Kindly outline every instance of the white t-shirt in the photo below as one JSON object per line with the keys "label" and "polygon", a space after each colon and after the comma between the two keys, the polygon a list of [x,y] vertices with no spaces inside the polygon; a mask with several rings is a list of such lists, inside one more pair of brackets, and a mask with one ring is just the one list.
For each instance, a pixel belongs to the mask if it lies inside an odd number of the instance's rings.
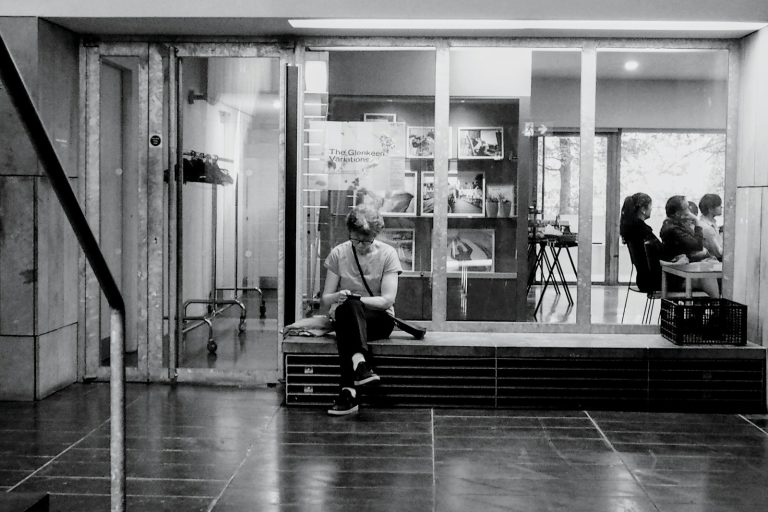
{"label": "white t-shirt", "polygon": [[702,228],[703,242],[703,246],[708,250],[709,254],[720,260],[722,259],[722,248],[723,242],[717,224],[708,220],[707,218],[702,215],[699,218]]}
{"label": "white t-shirt", "polygon": [[[403,270],[395,248],[385,243],[375,240],[368,254],[361,254],[358,250],[358,258],[366,280],[374,296],[381,296],[381,284],[384,274],[392,272],[400,274]],[[352,249],[352,241],[346,241],[333,248],[325,261],[325,267],[340,277],[339,289],[347,289],[364,297],[370,295],[367,291],[359,272]],[[394,316],[394,308],[390,307],[387,312]]]}

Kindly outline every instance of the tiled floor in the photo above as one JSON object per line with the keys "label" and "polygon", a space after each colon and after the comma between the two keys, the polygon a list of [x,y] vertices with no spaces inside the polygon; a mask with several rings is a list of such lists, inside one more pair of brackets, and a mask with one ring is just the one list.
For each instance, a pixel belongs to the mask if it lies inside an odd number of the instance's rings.
{"label": "tiled floor", "polygon": [[[282,408],[279,389],[244,390],[190,386],[132,385],[128,389],[128,509],[132,511],[402,511],[741,512],[768,511],[768,416],[709,415],[572,411],[453,410],[433,409],[362,410],[358,417],[332,418],[317,409]],[[75,385],[39,403],[0,403],[0,491],[50,491],[53,511],[105,511],[109,509],[108,414],[108,386],[104,384]]]}

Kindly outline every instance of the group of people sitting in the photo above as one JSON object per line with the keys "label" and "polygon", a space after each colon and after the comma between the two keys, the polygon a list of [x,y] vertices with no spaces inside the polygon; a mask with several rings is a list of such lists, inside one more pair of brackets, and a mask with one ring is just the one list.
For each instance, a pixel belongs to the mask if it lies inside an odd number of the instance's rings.
{"label": "group of people sitting", "polygon": [[[642,292],[660,291],[661,271],[650,265],[643,264],[637,259],[646,258],[649,250],[646,246],[651,245],[650,250],[662,260],[672,262],[680,261],[683,257],[690,262],[713,260],[721,261],[723,252],[722,236],[714,217],[722,215],[722,198],[716,194],[705,194],[698,203],[699,217],[691,210],[697,206],[679,194],[668,198],[665,207],[666,217],[660,230],[660,239],[654,235],[652,228],[644,222],[651,217],[652,201],[650,195],[640,192],[627,197],[622,206],[620,225],[620,236],[628,248],[637,272],[637,285]],[[720,297],[719,285],[716,279],[694,279],[691,287],[702,291],[713,297]],[[673,279],[669,284],[673,287],[681,286],[682,282]]]}

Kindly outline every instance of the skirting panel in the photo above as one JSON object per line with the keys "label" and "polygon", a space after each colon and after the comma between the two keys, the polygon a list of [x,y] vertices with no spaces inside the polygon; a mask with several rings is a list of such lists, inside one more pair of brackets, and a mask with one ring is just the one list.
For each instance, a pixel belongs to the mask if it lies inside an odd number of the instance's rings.
{"label": "skirting panel", "polygon": [[[744,413],[762,413],[766,411],[765,357],[744,357],[745,352],[736,352],[736,356],[728,357],[729,350],[715,351],[690,348],[677,355],[667,354],[660,358],[654,350],[627,350],[624,358],[621,350],[608,350],[601,354],[585,349],[583,354],[571,347],[565,354],[563,349],[540,347],[532,357],[529,349],[518,357],[507,347],[489,351],[502,354],[488,358],[488,349],[475,356],[424,355],[430,347],[422,346],[416,355],[412,348],[403,348],[404,355],[397,355],[397,345],[388,345],[385,355],[375,355],[374,365],[382,379],[381,385],[362,396],[361,402],[380,407],[416,406],[430,407],[592,409],[647,411],[694,411]],[[321,349],[323,353],[285,353],[285,380],[286,404],[326,406],[332,402],[339,390],[338,356]]]}

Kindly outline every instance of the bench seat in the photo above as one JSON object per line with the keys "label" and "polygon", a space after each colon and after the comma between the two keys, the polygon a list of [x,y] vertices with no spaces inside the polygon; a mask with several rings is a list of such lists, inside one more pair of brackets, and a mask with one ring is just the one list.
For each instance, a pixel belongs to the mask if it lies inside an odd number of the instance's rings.
{"label": "bench seat", "polygon": [[[369,343],[375,366],[383,383],[364,400],[379,406],[426,406],[502,408],[544,408],[691,411],[762,413],[766,408],[766,348],[750,343],[740,347],[724,345],[678,346],[655,334],[598,334],[430,332],[425,340],[416,340],[398,330],[388,339]],[[327,405],[338,392],[338,361],[334,337],[311,338],[290,336],[283,341],[286,405]]]}

